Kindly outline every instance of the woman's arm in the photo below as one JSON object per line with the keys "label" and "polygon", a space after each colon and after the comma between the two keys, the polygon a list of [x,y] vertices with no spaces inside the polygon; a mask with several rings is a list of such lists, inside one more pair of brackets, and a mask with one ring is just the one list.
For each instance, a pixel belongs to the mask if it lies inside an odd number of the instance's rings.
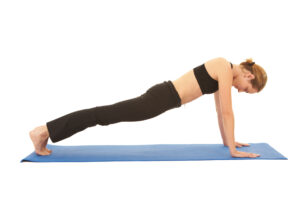
{"label": "woman's arm", "polygon": [[226,142],[224,130],[223,123],[223,116],[222,118],[221,114],[217,114],[218,116],[218,123],[222,139],[224,146],[228,146]]}
{"label": "woman's arm", "polygon": [[225,137],[225,143],[227,147],[228,145],[230,152],[230,154],[233,155],[233,154],[236,150],[235,144],[234,129],[234,116],[233,112],[231,113],[227,113],[222,115],[223,128],[225,133],[224,135]]}
{"label": "woman's arm", "polygon": [[218,73],[218,82],[219,88],[217,96],[218,98],[219,112],[218,116],[220,116],[219,122],[221,125],[221,129],[223,129],[223,133],[222,137],[224,141],[223,143],[227,145],[229,147],[230,153],[232,157],[256,157],[260,155],[256,154],[244,152],[241,152],[237,151],[235,146],[234,129],[234,116],[232,107],[231,92],[233,77],[231,69],[230,64],[228,61],[223,58],[217,58],[213,60],[212,61],[210,61],[219,66],[223,66],[225,67],[220,67]]}
{"label": "woman's arm", "polygon": [[[232,107],[231,90],[233,78],[230,65],[225,59],[221,58],[217,58],[215,61],[215,65],[216,64],[224,67],[219,67],[218,76],[218,82],[219,90],[215,93],[217,109],[218,114],[219,124],[221,124],[221,129],[223,129],[223,133],[222,137],[224,141],[223,143],[227,145],[229,148],[231,154],[233,154],[236,150],[235,146],[234,133],[234,116]],[[221,133],[222,135],[222,130]]]}
{"label": "woman's arm", "polygon": [[226,142],[224,130],[223,123],[223,119],[222,114],[220,110],[219,96],[219,92],[217,90],[214,94],[215,104],[217,114],[218,122],[219,127],[222,139],[224,146],[228,146]]}
{"label": "woman's arm", "polygon": [[[221,134],[224,146],[228,146],[226,142],[225,134],[223,124],[223,119],[222,112],[220,110],[220,106],[219,99],[218,94],[219,96],[218,90],[215,94],[214,92],[215,97],[215,101],[217,114],[218,118],[218,122]],[[230,154],[234,157],[256,157],[260,155],[258,154],[248,153],[244,152],[236,151],[235,152]],[[249,146],[249,144],[245,143],[233,142],[235,143],[235,147]],[[234,122],[234,117],[233,120]]]}
{"label": "woman's arm", "polygon": [[[222,113],[217,112],[218,119],[218,123],[220,131],[222,138],[222,139],[224,146],[228,146],[226,142],[224,130],[223,123],[223,118],[221,114]],[[237,147],[250,146],[250,145],[246,143],[242,143],[235,141],[235,147]]]}

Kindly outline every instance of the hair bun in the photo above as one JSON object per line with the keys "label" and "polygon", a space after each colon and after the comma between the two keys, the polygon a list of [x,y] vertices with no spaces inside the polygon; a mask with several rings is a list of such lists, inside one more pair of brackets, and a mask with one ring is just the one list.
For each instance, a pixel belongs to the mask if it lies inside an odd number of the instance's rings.
{"label": "hair bun", "polygon": [[252,58],[247,58],[246,61],[247,64],[251,66],[252,66],[256,63],[255,62],[254,63]]}

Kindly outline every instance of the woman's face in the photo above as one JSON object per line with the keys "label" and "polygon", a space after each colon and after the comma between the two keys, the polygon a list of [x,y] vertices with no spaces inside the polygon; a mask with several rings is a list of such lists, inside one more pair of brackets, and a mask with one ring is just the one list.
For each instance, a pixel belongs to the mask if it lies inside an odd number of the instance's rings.
{"label": "woman's face", "polygon": [[257,92],[257,89],[253,88],[251,82],[251,80],[255,78],[255,76],[250,72],[246,70],[239,75],[233,80],[233,85],[238,91],[239,92],[243,92],[250,93],[252,94]]}

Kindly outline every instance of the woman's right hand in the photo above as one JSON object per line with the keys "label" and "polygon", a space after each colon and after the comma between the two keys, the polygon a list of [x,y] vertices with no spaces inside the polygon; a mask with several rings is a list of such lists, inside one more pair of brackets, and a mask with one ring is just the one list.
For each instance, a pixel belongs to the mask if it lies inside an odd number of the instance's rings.
{"label": "woman's right hand", "polygon": [[231,156],[234,157],[248,157],[253,158],[261,156],[258,154],[246,152],[236,151],[235,151],[231,153]]}

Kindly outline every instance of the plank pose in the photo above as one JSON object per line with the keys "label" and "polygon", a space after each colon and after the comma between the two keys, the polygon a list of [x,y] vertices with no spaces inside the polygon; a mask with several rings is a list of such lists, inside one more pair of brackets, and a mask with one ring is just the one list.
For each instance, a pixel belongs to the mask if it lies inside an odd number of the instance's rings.
{"label": "plank pose", "polygon": [[235,142],[234,136],[234,116],[232,107],[231,92],[232,85],[240,92],[245,92],[251,94],[259,92],[265,87],[267,80],[267,76],[265,70],[250,59],[246,59],[246,61],[239,64],[233,64],[222,57],[218,57],[210,60],[190,70],[174,81],[168,80],[154,85],[141,95],[137,97],[112,104],[90,108],[73,112],[48,122],[44,125],[36,127],[29,134],[34,146],[36,153],[40,155],[50,155],[52,151],[46,148],[49,137],[54,143],[69,137],[78,132],[98,124],[104,126],[120,122],[127,122],[140,121],[152,118],[168,110],[179,107],[200,97],[205,94],[214,94],[214,97],[218,119],[219,126],[223,142],[223,144],[229,148],[232,157],[256,157],[261,155],[252,153],[238,151],[235,147],[248,146],[250,144]]}

